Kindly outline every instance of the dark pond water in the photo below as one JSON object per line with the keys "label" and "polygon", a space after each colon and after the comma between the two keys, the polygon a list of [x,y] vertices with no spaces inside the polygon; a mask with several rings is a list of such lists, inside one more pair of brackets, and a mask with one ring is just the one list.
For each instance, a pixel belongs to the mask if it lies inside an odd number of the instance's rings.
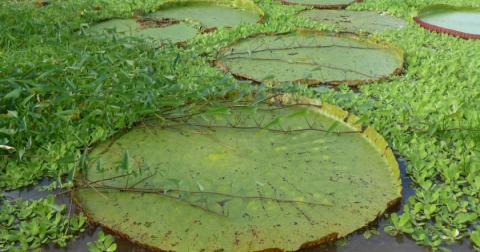
{"label": "dark pond water", "polygon": [[[416,245],[414,241],[407,237],[393,237],[383,232],[384,226],[388,225],[387,219],[380,219],[368,228],[375,229],[380,233],[378,235],[374,235],[368,239],[364,238],[363,231],[359,231],[351,235],[346,238],[346,243],[340,245],[333,243],[322,247],[303,250],[303,252],[404,252],[427,252],[432,250],[425,247]],[[70,242],[66,248],[58,248],[52,245],[43,249],[43,251],[54,252],[81,252],[88,251],[87,243],[97,239],[97,233],[102,230],[100,227],[90,226],[84,233],[80,234],[79,238]],[[8,197],[28,199],[38,199],[57,192],[41,192],[32,187],[5,193]],[[399,162],[402,176],[403,194],[402,204],[395,210],[400,213],[403,205],[409,197],[415,193],[410,180],[405,176],[406,170],[406,162],[399,158]],[[127,240],[116,237],[119,252],[146,252],[146,250],[132,243]],[[474,250],[468,241],[447,246],[454,252],[473,252]],[[68,206],[70,203],[69,195],[61,194],[56,197],[58,203],[62,203]],[[49,180],[43,180],[39,185],[49,185]]]}

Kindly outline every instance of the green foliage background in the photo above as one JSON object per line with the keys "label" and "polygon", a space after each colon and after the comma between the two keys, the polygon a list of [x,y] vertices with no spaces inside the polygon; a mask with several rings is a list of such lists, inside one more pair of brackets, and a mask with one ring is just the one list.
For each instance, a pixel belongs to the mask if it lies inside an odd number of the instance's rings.
{"label": "green foliage background", "polygon": [[479,246],[480,242],[480,41],[460,39],[446,35],[429,32],[415,24],[412,19],[418,9],[430,4],[443,3],[480,7],[480,0],[366,0],[362,3],[353,5],[348,9],[384,11],[409,21],[405,29],[372,35],[372,38],[388,42],[406,52],[406,68],[403,74],[388,81],[362,86],[358,94],[343,86],[338,91],[325,87],[307,87],[289,84],[273,87],[239,82],[210,65],[209,60],[214,58],[217,50],[237,38],[263,31],[287,31],[300,27],[334,31],[333,26],[314,23],[295,15],[300,8],[280,5],[272,0],[257,1],[267,16],[264,24],[243,26],[198,36],[182,49],[171,46],[156,48],[141,40],[127,39],[114,42],[94,39],[84,35],[85,29],[88,25],[110,17],[130,17],[136,14],[153,11],[160,2],[156,0],[88,0],[50,1],[48,6],[39,8],[34,1],[20,0],[0,1],[0,144],[15,147],[16,151],[0,150],[0,188],[13,189],[32,184],[40,178],[46,176],[58,178],[71,173],[85,160],[83,153],[88,146],[111,135],[120,129],[131,126],[143,117],[154,115],[162,118],[162,111],[181,106],[187,110],[226,98],[238,99],[253,93],[263,94],[269,91],[295,92],[321,99],[353,111],[375,127],[409,163],[407,172],[417,186],[415,196],[411,197],[400,216],[392,215],[392,225],[386,229],[392,234],[403,233],[410,235],[420,244],[437,248],[443,244],[468,237]]}

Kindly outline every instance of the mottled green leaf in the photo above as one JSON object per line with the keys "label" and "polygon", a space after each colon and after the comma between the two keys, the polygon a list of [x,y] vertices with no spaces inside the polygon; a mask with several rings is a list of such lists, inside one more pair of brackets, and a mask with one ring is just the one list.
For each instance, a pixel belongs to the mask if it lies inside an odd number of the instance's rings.
{"label": "mottled green leaf", "polygon": [[261,82],[279,83],[284,82],[297,82],[309,84],[339,84],[344,83],[355,85],[387,78],[391,75],[398,73],[403,66],[403,54],[400,50],[368,42],[351,35],[328,34],[311,31],[299,31],[294,33],[275,35],[257,35],[232,44],[222,50],[218,57],[217,65],[239,77]]}
{"label": "mottled green leaf", "polygon": [[[390,167],[383,155],[384,149],[379,149],[362,133],[351,133],[353,128],[326,111],[313,106],[299,106],[273,107],[262,105],[255,113],[233,107],[224,113],[207,114],[194,116],[185,124],[181,122],[152,122],[97,146],[91,153],[92,166],[85,175],[89,182],[121,175],[115,168],[115,164],[125,159],[121,154],[128,150],[133,170],[147,165],[164,171],[148,177],[117,178],[104,181],[93,190],[89,187],[81,188],[74,194],[84,210],[96,221],[147,245],[164,250],[191,251],[222,249],[226,251],[254,251],[272,248],[281,248],[289,251],[298,249],[308,242],[315,241],[319,243],[345,236],[369,223],[400,197],[401,188],[396,163]],[[106,171],[98,172],[95,168],[95,160],[101,160]],[[232,118],[243,118],[236,127],[228,126]],[[127,181],[141,181],[129,189],[124,186]],[[327,127],[336,124],[335,133],[328,133]],[[407,221],[408,216],[401,216],[400,225]],[[286,134],[279,128],[296,130]],[[264,119],[262,125],[256,125],[260,119]],[[262,128],[263,134],[255,134]]]}

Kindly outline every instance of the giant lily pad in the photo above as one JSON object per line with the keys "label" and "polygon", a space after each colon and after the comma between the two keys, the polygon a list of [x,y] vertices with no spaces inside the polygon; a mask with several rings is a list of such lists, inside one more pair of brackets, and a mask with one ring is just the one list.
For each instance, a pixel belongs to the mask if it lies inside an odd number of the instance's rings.
{"label": "giant lily pad", "polygon": [[146,25],[142,25],[142,22],[132,19],[112,19],[92,26],[89,31],[90,34],[97,36],[110,36],[114,34],[118,37],[125,37],[130,36],[135,37],[139,37],[156,41],[167,41],[175,43],[181,42],[192,38],[197,35],[197,30],[193,25],[174,22],[167,24],[159,24],[151,23]]}
{"label": "giant lily pad", "polygon": [[254,24],[262,20],[264,14],[263,11],[250,0],[225,0],[221,1],[205,0],[186,0],[180,1],[169,1],[162,5],[158,11],[151,14],[149,17],[157,19],[168,19],[181,20],[200,25],[203,29],[208,30],[224,27],[234,27],[243,24]]}
{"label": "giant lily pad", "polygon": [[405,23],[402,19],[371,11],[359,11],[337,10],[323,10],[314,9],[301,12],[302,16],[309,18],[313,20],[337,25],[340,30],[350,32],[366,32],[371,33],[378,32],[382,32],[389,29],[398,29],[403,27]]}
{"label": "giant lily pad", "polygon": [[416,22],[426,29],[438,32],[446,33],[468,39],[480,39],[480,8],[462,7],[458,7],[447,5],[432,5],[420,11],[417,17],[414,18]]}
{"label": "giant lily pad", "polygon": [[174,0],[164,2],[160,7],[158,11],[138,20],[130,19],[114,19],[99,23],[91,27],[89,31],[92,35],[101,36],[114,34],[118,37],[123,37],[128,36],[146,38],[156,41],[169,41],[175,43],[186,41],[196,36],[199,30],[208,32],[220,27],[233,27],[245,23],[256,23],[262,20],[264,14],[262,10],[250,0],[224,0],[220,1],[206,0]]}
{"label": "giant lily pad", "polygon": [[350,85],[354,85],[371,82],[387,78],[391,75],[399,73],[403,65],[403,54],[401,50],[360,39],[350,34],[328,34],[312,31],[300,31],[295,33],[281,34],[260,34],[236,42],[220,51],[215,64],[239,77],[248,79],[258,82],[300,82],[310,84],[318,84],[322,83],[333,84],[346,83]]}
{"label": "giant lily pad", "polygon": [[288,105],[266,105],[256,108],[236,106],[231,108],[215,107],[204,113],[194,113],[191,117],[177,116],[162,122],[144,122],[138,127],[94,148],[89,156],[90,164],[77,179],[74,198],[90,219],[120,235],[155,250],[170,251],[230,251],[295,250],[320,244],[349,234],[373,221],[387,209],[399,201],[401,193],[398,164],[391,150],[381,136],[369,127],[365,129],[355,123],[357,118],[338,108],[328,104],[306,105],[309,101],[302,100]]}
{"label": "giant lily pad", "polygon": [[339,9],[344,8],[355,2],[362,2],[362,0],[281,0],[283,3],[293,5],[311,6],[316,8],[325,9]]}

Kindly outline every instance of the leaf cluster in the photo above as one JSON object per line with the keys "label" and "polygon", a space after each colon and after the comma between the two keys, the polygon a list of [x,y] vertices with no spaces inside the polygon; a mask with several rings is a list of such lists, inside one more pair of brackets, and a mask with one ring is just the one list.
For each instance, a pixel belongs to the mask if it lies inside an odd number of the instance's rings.
{"label": "leaf cluster", "polygon": [[19,200],[12,200],[4,198],[0,199],[0,251],[24,251],[34,249],[47,244],[54,244],[64,247],[68,241],[76,237],[79,232],[83,232],[86,221],[86,217],[80,215],[69,217],[66,214],[66,205],[56,205],[53,195],[43,199],[31,201]]}

